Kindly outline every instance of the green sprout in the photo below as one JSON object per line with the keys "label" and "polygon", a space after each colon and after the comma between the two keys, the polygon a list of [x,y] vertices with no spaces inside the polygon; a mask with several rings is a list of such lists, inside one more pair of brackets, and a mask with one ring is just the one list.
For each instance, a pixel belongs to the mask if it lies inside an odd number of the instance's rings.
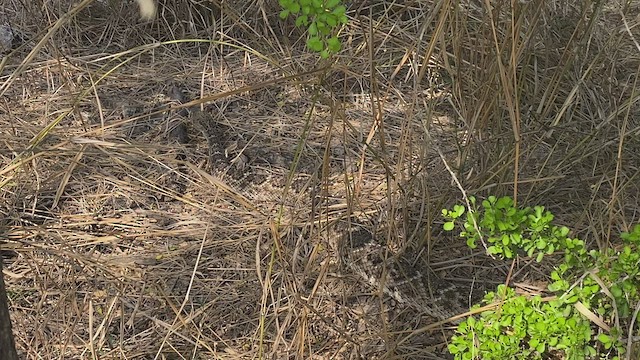
{"label": "green sprout", "polygon": [[335,54],[341,50],[341,42],[335,34],[335,30],[342,24],[346,24],[348,20],[346,16],[346,7],[342,5],[340,0],[279,0],[279,3],[283,10],[280,13],[280,18],[285,19],[292,15],[297,16],[295,21],[296,27],[307,27],[308,37],[306,44],[309,49],[320,54],[322,58],[328,58],[331,54]]}

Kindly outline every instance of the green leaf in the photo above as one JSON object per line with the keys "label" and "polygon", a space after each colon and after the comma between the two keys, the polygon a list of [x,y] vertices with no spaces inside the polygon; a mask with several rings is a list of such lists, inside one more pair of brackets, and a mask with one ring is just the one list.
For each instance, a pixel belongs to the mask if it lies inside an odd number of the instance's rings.
{"label": "green leaf", "polygon": [[308,16],[304,15],[300,15],[302,16],[298,16],[296,20],[296,26],[300,27],[301,26],[307,26],[308,24]]}
{"label": "green leaf", "polygon": [[496,203],[496,208],[501,209],[506,209],[512,206],[513,205],[513,201],[510,197],[504,196],[506,197],[501,197]]}
{"label": "green leaf", "polygon": [[325,23],[321,21],[317,21],[317,27],[320,33],[324,35],[329,35],[331,31],[332,30],[328,27],[327,27],[326,23]]}
{"label": "green leaf", "polygon": [[320,56],[324,59],[328,58],[330,54],[330,52],[326,49],[325,49],[320,52]]}
{"label": "green leaf", "polygon": [[[316,22],[312,22],[310,26],[309,24],[308,31],[308,33],[313,37],[314,37],[318,34],[318,30]],[[319,51],[321,50],[316,50]]]}
{"label": "green leaf", "polygon": [[573,295],[571,296],[566,299],[566,303],[572,304],[578,301],[578,295]]}
{"label": "green leaf", "polygon": [[325,16],[325,20],[328,26],[332,28],[334,28],[337,24],[337,18],[334,16],[329,14],[328,16]]}
{"label": "green leaf", "polygon": [[[284,20],[285,19],[289,16],[290,12],[289,10],[282,10],[279,15],[280,18]],[[298,23],[297,25],[299,19],[300,18],[296,19],[296,25],[299,26]]]}
{"label": "green leaf", "polygon": [[535,248],[531,247],[532,248],[527,249],[527,256],[531,257],[532,256],[534,251],[535,251]]}
{"label": "green leaf", "polygon": [[310,37],[307,41],[307,46],[312,50],[317,52],[321,52],[323,50],[324,46],[323,42],[318,37],[312,36],[314,37]]}
{"label": "green leaf", "polygon": [[621,238],[627,242],[631,243],[635,243],[639,245],[640,245],[640,224],[636,224],[633,228],[631,232],[624,232],[621,234]]}
{"label": "green leaf", "polygon": [[513,257],[513,253],[511,249],[507,247],[507,248],[504,249],[504,254],[507,259],[511,259]]}
{"label": "green leaf", "polygon": [[327,9],[332,9],[336,7],[340,2],[340,0],[327,0],[326,5],[325,5]]}
{"label": "green leaf", "polygon": [[549,254],[547,255],[554,253],[555,249],[555,248],[554,244],[549,244],[547,248],[546,254]]}
{"label": "green leaf", "polygon": [[475,249],[477,246],[474,238],[468,238],[466,242],[467,246],[471,249]]}
{"label": "green leaf", "polygon": [[619,286],[615,285],[613,286],[612,286],[610,290],[612,294],[615,298],[619,298],[622,297],[623,293],[622,289]]}
{"label": "green leaf", "polygon": [[344,16],[345,16],[346,12],[346,7],[342,5],[340,5],[331,11],[331,13],[339,17]]}
{"label": "green leaf", "polygon": [[287,9],[289,9],[291,13],[298,14],[296,13],[300,12],[300,7],[299,3],[295,3],[295,2]]}
{"label": "green leaf", "polygon": [[469,317],[467,321],[466,322],[469,326],[473,328],[474,324],[475,326],[476,320],[476,319],[472,317]]}
{"label": "green leaf", "polygon": [[445,222],[443,226],[443,227],[445,231],[449,231],[453,230],[455,226],[454,222],[450,221],[451,222]]}
{"label": "green leaf", "polygon": [[598,335],[598,341],[599,341],[603,344],[604,348],[608,350],[609,349],[612,347],[613,343],[612,339],[610,336],[601,333],[601,334]]}

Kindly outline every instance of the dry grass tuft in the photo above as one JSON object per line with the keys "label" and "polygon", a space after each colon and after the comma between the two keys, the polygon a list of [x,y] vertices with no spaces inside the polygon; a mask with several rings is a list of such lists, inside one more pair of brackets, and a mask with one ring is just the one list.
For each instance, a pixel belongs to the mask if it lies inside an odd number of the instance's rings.
{"label": "dry grass tuft", "polygon": [[[0,185],[2,200],[2,251],[17,344],[23,358],[209,359],[214,358],[443,358],[448,330],[422,331],[431,321],[373,294],[340,268],[335,229],[352,220],[385,232],[385,239],[430,264],[441,276],[488,289],[504,281],[510,264],[496,263],[441,232],[440,208],[459,202],[462,196],[444,162],[469,195],[517,195],[520,204],[544,204],[579,235],[598,247],[616,243],[618,233],[639,221],[640,109],[638,105],[638,4],[610,2],[411,1],[350,4],[350,22],[341,32],[345,49],[329,64],[304,50],[304,33],[279,19],[277,2],[159,1],[155,20],[141,21],[134,2],[87,0],[77,3],[62,0],[44,3],[11,1],[3,8],[0,19],[19,32],[22,44],[0,62],[2,104],[0,110]],[[190,141],[180,143],[172,135],[179,106],[166,95],[173,84],[179,84],[222,129],[218,138],[208,138],[191,117],[186,120]],[[521,263],[513,280],[527,284],[542,279],[550,264]],[[247,159],[246,167],[226,172],[209,161],[212,144],[228,150],[224,161]]]}

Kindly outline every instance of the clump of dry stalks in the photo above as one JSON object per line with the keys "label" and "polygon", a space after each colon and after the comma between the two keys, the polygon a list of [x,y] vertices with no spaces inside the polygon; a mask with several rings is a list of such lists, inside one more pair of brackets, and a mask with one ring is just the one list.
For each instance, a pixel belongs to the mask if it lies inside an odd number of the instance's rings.
{"label": "clump of dry stalks", "polygon": [[[463,195],[516,195],[519,203],[545,205],[578,236],[601,248],[616,243],[618,233],[639,220],[640,109],[637,81],[640,58],[639,4],[632,2],[532,1],[414,1],[350,2],[350,22],[340,32],[344,50],[326,63],[304,49],[305,35],[291,23],[278,20],[278,2],[160,0],[152,20],[141,20],[135,4],[123,1],[7,2],[0,19],[21,33],[22,43],[1,60],[0,185],[2,192],[2,253],[17,346],[23,358],[211,359],[222,358],[443,358],[448,332],[415,331],[430,322],[402,309],[387,310],[388,299],[364,295],[356,280],[339,273],[334,227],[350,219],[378,227],[392,244],[416,253],[443,277],[490,287],[505,281],[511,265],[494,261],[439,233],[441,208],[459,202]],[[178,144],[169,135],[175,106],[165,94],[170,83],[180,83],[199,107],[225,126],[227,139],[208,139],[187,121],[191,142]],[[208,148],[213,140],[253,154],[247,169],[257,176],[245,182],[207,168]],[[516,263],[512,280],[530,283],[542,279],[551,264]],[[181,192],[170,184],[182,183]]]}

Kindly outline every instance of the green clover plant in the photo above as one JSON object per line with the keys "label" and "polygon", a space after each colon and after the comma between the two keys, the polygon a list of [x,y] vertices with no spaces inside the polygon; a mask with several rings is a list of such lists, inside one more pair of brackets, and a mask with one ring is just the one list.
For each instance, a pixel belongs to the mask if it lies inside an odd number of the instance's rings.
{"label": "green clover plant", "polygon": [[[497,198],[492,196],[477,205],[475,198],[470,198],[470,211],[457,204],[450,210],[445,209],[441,212],[446,220],[443,227],[447,231],[452,231],[462,220],[460,236],[466,239],[469,248],[475,248],[480,237],[488,243],[487,252],[500,258],[533,257],[539,262],[547,255],[563,253],[562,262],[551,271],[548,289],[554,296],[544,301],[540,296],[528,297],[516,294],[514,290],[503,285],[485,296],[482,305],[495,304],[476,318],[470,317],[459,325],[448,347],[455,359],[548,359],[552,358],[573,359],[619,359],[626,351],[623,342],[627,328],[618,324],[632,319],[633,311],[640,303],[640,224],[621,234],[622,247],[588,251],[583,240],[569,237],[569,228],[552,225],[553,215],[542,206],[517,208],[510,197]],[[590,312],[606,324],[616,324],[609,330],[595,325],[585,314]],[[636,322],[631,330],[637,332],[640,328]]]}
{"label": "green clover plant", "polygon": [[279,3],[283,9],[280,13],[280,18],[285,19],[290,15],[297,15],[295,22],[298,27],[305,26],[309,36],[306,43],[307,47],[313,51],[319,52],[322,58],[327,58],[332,54],[337,53],[341,48],[341,43],[335,34],[335,30],[339,25],[347,23],[346,8],[341,2],[341,0],[279,0]]}

